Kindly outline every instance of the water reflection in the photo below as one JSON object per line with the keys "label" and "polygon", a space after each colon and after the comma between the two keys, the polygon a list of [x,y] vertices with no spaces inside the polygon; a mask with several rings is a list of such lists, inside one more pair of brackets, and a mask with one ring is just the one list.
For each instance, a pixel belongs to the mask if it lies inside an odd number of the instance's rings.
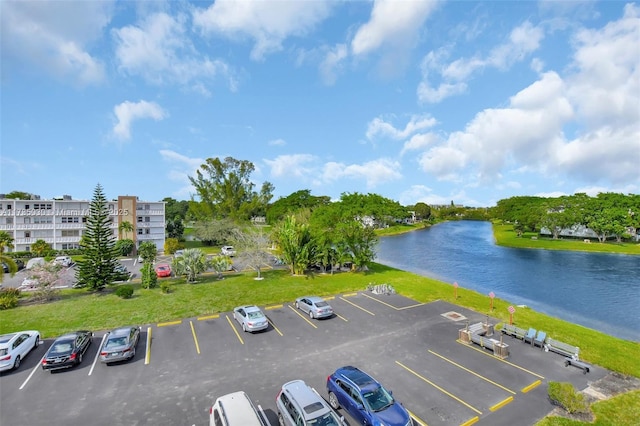
{"label": "water reflection", "polygon": [[527,305],[539,311],[626,339],[640,341],[640,257],[624,255],[506,248],[495,245],[490,222],[459,221],[440,224],[429,229],[396,236],[381,238],[377,250],[377,262],[447,282],[458,282],[460,286],[470,288],[485,294],[493,291],[496,296],[514,303]]}

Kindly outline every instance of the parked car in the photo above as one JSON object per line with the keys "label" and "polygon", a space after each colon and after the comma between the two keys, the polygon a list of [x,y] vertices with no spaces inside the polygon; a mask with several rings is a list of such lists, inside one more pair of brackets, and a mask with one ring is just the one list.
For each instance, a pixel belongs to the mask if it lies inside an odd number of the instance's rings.
{"label": "parked car", "polygon": [[245,332],[254,332],[267,329],[268,327],[268,321],[266,317],[258,307],[254,305],[247,305],[234,308],[234,318],[238,321]]}
{"label": "parked car", "polygon": [[135,355],[140,336],[140,327],[129,326],[131,327],[122,327],[109,331],[100,350],[100,362],[107,364],[118,361],[131,360]]}
{"label": "parked car", "polygon": [[344,425],[344,418],[339,416],[325,401],[316,391],[301,380],[295,380],[284,384],[281,389],[276,398],[276,405],[278,413],[279,426],[315,425],[328,426],[339,426]]}
{"label": "parked car", "polygon": [[44,266],[45,264],[45,259],[41,257],[35,257],[37,258],[32,258],[27,261],[26,268],[27,270],[31,269],[36,266]]}
{"label": "parked car", "polygon": [[355,420],[361,424],[377,425],[382,424],[390,426],[409,426],[413,424],[410,416],[406,409],[397,401],[393,397],[391,391],[387,391],[382,385],[369,375],[354,366],[346,366],[338,369],[326,379],[330,405],[335,409],[341,407],[351,415]]}
{"label": "parked car", "polygon": [[171,275],[171,268],[169,264],[158,264],[155,268],[156,275],[160,278],[165,277],[170,277]]}
{"label": "parked car", "polygon": [[236,255],[236,252],[233,246],[224,246],[222,247],[221,248],[221,252],[222,254],[227,256],[232,257]]}
{"label": "parked car", "polygon": [[242,391],[238,391],[217,398],[210,410],[210,426],[265,426],[263,419],[246,393]]}
{"label": "parked car", "polygon": [[130,273],[126,267],[126,266],[121,263],[117,263],[115,267],[114,268],[114,272],[116,276],[114,281],[125,281],[129,279]]}
{"label": "parked car", "polygon": [[29,278],[24,278],[19,287],[21,290],[34,289],[39,285],[39,284],[38,280]]}
{"label": "parked car", "polygon": [[68,256],[59,256],[55,258],[53,262],[58,265],[60,265],[64,267],[69,267],[73,264],[73,260]]}
{"label": "parked car", "polygon": [[19,367],[22,360],[26,357],[29,352],[38,347],[40,340],[40,333],[34,330],[5,334],[0,336],[0,372],[15,369]]}
{"label": "parked car", "polygon": [[[23,261],[19,259],[13,259],[17,267],[17,269],[18,271],[24,269],[25,267],[25,265]],[[7,263],[3,262],[2,261],[2,265],[4,273],[9,273],[9,267]]]}
{"label": "parked car", "polygon": [[325,318],[333,316],[334,313],[332,308],[323,298],[315,296],[307,296],[296,299],[295,303],[295,307],[305,312],[312,318]]}
{"label": "parked car", "polygon": [[175,259],[176,258],[181,257],[184,255],[184,250],[180,249],[178,250],[176,250],[173,255]]}
{"label": "parked car", "polygon": [[47,351],[42,361],[42,366],[43,370],[54,370],[73,367],[81,363],[84,355],[91,343],[93,334],[91,331],[81,330],[58,337]]}

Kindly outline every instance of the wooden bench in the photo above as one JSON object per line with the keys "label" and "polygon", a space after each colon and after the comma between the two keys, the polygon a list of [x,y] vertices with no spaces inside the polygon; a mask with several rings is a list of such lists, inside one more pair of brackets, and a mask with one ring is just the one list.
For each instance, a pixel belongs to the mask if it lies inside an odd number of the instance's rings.
{"label": "wooden bench", "polygon": [[579,358],[579,347],[573,346],[557,340],[550,338],[548,338],[544,346],[545,350],[554,352],[568,357],[577,361]]}
{"label": "wooden bench", "polygon": [[515,337],[521,340],[523,339],[526,334],[526,330],[515,326],[513,325],[506,324],[502,327],[501,332],[510,336]]}
{"label": "wooden bench", "polygon": [[490,349],[490,350],[494,351],[494,344],[499,341],[493,339],[487,338],[477,334],[472,334],[471,337],[472,342],[473,342],[479,345],[484,348]]}
{"label": "wooden bench", "polygon": [[586,362],[579,361],[570,357],[566,357],[564,363],[565,367],[572,366],[574,366],[583,370],[583,374],[587,374],[590,370],[591,366],[585,363]]}

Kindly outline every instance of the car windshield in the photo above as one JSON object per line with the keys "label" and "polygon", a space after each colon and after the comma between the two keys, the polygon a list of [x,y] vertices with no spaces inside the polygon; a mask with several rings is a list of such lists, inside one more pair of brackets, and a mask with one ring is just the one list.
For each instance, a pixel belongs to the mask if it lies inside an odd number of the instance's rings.
{"label": "car windshield", "polygon": [[62,354],[66,353],[71,352],[72,348],[72,343],[68,341],[63,342],[57,343],[53,345],[49,353],[53,355],[58,354]]}
{"label": "car windshield", "polygon": [[262,313],[258,311],[254,311],[250,312],[247,312],[247,318],[250,319],[259,319],[263,317]]}
{"label": "car windshield", "polygon": [[334,414],[329,412],[321,416],[307,421],[305,425],[314,426],[340,426],[341,424]]}
{"label": "car windshield", "polygon": [[126,345],[127,342],[127,338],[123,336],[124,337],[118,337],[110,338],[107,342],[105,346],[105,348],[109,349],[110,348],[118,347]]}
{"label": "car windshield", "polygon": [[364,398],[371,409],[376,412],[381,411],[393,404],[394,401],[390,394],[381,386],[374,390],[363,394]]}
{"label": "car windshield", "polygon": [[328,303],[324,301],[318,301],[320,302],[315,302],[315,305],[320,308],[328,306]]}

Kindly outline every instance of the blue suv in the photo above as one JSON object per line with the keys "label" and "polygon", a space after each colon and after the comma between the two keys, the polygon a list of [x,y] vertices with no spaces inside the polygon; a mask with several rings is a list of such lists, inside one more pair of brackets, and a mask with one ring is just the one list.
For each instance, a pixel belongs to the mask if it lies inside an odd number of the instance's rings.
{"label": "blue suv", "polygon": [[355,367],[351,366],[346,366],[338,369],[327,378],[327,389],[330,405],[337,410],[340,406],[362,425],[381,426],[412,426],[412,420],[406,409],[392,397],[392,393],[386,389],[372,377]]}

